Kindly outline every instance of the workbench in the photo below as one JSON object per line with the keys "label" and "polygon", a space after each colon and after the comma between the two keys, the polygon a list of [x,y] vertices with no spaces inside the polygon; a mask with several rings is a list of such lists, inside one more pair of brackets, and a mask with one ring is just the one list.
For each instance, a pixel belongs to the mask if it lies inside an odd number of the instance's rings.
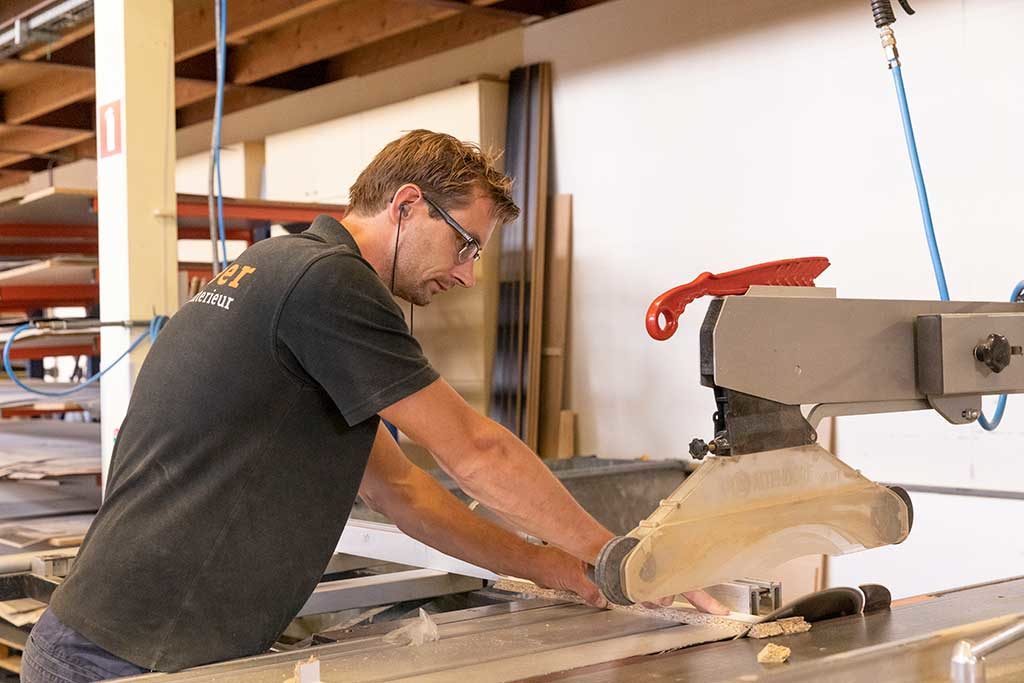
{"label": "workbench", "polygon": [[[543,600],[520,600],[434,615],[441,640],[419,646],[396,646],[384,642],[384,635],[402,624],[393,622],[324,633],[321,639],[335,642],[289,652],[274,653],[213,665],[171,675],[152,674],[125,680],[142,681],[244,681],[280,683],[291,676],[295,664],[315,655],[320,661],[322,681],[494,681],[531,680],[584,682],[611,681],[824,681],[837,682],[948,681],[949,663],[954,644],[962,638],[979,639],[1009,624],[1024,611],[1024,577],[954,590],[897,604],[891,610],[816,623],[810,632],[764,640],[733,639],[676,649],[680,643],[702,639],[693,631],[709,627],[679,625],[631,614]],[[988,681],[1024,681],[1024,642],[1018,642],[988,657]],[[758,665],[755,654],[770,641],[793,649],[788,664]],[[641,650],[662,654],[627,656]],[[703,637],[715,639],[714,629],[703,632]]]}

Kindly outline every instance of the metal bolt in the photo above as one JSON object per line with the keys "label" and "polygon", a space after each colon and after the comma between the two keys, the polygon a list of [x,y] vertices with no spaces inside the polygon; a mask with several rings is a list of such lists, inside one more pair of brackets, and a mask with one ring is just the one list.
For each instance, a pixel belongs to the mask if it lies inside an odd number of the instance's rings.
{"label": "metal bolt", "polygon": [[980,411],[976,409],[966,409],[962,411],[962,417],[966,420],[970,421],[974,421],[978,419],[980,415]]}
{"label": "metal bolt", "polygon": [[694,438],[690,443],[689,448],[689,452],[692,457],[697,460],[702,460],[707,454],[711,448],[708,444],[701,439]]}

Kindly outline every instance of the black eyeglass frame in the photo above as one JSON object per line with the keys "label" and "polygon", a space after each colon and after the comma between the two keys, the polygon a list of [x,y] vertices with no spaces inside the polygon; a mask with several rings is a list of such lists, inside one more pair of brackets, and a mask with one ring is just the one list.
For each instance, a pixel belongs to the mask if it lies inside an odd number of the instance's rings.
{"label": "black eyeglass frame", "polygon": [[442,208],[438,204],[431,200],[425,195],[421,195],[424,201],[431,207],[440,214],[441,218],[454,230],[458,233],[465,243],[459,250],[457,254],[457,262],[461,264],[465,263],[471,259],[475,261],[479,260],[483,250],[481,243],[467,231],[451,216]]}

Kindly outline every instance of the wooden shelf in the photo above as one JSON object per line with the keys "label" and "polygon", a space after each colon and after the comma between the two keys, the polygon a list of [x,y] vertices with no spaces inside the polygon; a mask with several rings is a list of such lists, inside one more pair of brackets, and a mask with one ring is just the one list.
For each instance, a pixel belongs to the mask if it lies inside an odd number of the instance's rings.
{"label": "wooden shelf", "polygon": [[[60,255],[96,256],[98,252],[98,230],[97,223],[98,197],[94,190],[47,188],[18,200],[0,205],[0,259],[39,258]],[[265,234],[271,224],[310,224],[319,214],[328,214],[340,219],[345,214],[346,206],[337,204],[303,203],[224,198],[225,235],[228,240],[242,240],[251,243]],[[180,239],[209,239],[209,230],[207,198],[202,195],[179,194],[177,199],[178,235]]]}

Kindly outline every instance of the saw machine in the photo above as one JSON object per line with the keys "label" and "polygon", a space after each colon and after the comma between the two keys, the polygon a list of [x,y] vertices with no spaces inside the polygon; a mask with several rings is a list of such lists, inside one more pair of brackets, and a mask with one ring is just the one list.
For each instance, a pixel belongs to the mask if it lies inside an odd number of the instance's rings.
{"label": "saw machine", "polygon": [[705,274],[656,298],[647,312],[647,331],[656,340],[670,339],[686,306],[702,295],[714,296],[700,331],[700,382],[714,391],[713,437],[692,440],[689,452],[703,463],[635,529],[605,545],[594,572],[605,597],[618,604],[632,604],[765,572],[792,558],[814,554],[836,555],[903,542],[913,525],[913,506],[904,489],[875,484],[818,444],[817,427],[824,417],[933,409],[953,425],[971,424],[980,417],[982,396],[1024,392],[1024,305],[1009,303],[839,299],[831,288],[814,287],[814,281],[830,263],[823,257],[772,262],[719,275]]}
{"label": "saw machine", "polygon": [[[983,395],[1024,391],[1024,308],[1020,304],[837,299],[833,290],[812,286],[828,260],[816,258],[774,263],[716,276],[707,274],[656,299],[648,312],[648,330],[657,340],[670,338],[686,305],[701,295],[714,295],[700,333],[701,379],[715,393],[714,431],[709,440],[693,439],[690,452],[703,463],[644,520],[606,546],[594,571],[601,588],[615,602],[630,603],[755,575],[797,555],[844,553],[903,541],[911,531],[914,511],[907,493],[868,480],[818,443],[817,428],[823,417],[931,409],[956,425],[977,421]],[[703,681],[1017,681],[1024,678],[1024,579],[1017,578],[891,603],[887,589],[877,586],[828,589],[776,609],[775,601],[734,582],[733,591],[741,598],[728,619],[684,625],[627,610],[602,610],[558,600],[524,599],[486,589],[472,593],[480,606],[434,614],[438,640],[417,646],[396,646],[386,634],[417,619],[324,631],[313,639],[318,646],[267,654],[164,676],[140,676],[137,680],[223,681],[300,679],[298,666],[315,668],[319,680],[434,681]],[[488,578],[494,575],[410,547],[416,543],[395,529],[375,529],[374,523],[351,521],[339,551]],[[793,651],[781,670],[757,662],[766,641],[741,637],[752,622],[803,615],[814,629],[772,639]],[[860,597],[852,607],[835,608],[838,596]],[[657,486],[653,480],[629,491],[639,497]],[[600,499],[610,498],[619,485],[602,485]]]}

